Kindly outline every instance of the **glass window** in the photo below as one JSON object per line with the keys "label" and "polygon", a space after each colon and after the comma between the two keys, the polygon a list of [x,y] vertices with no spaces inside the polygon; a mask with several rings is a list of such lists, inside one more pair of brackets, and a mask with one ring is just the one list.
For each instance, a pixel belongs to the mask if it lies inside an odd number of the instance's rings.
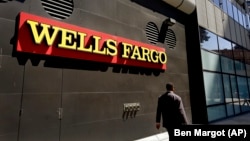
{"label": "glass window", "polygon": [[250,110],[249,109],[248,103],[245,102],[247,101],[244,101],[249,99],[248,87],[247,83],[247,79],[244,77],[242,77],[238,76],[237,78],[239,93],[241,109],[243,112],[246,111]]}
{"label": "glass window", "polygon": [[[248,88],[250,91],[250,78],[247,78],[248,82]],[[246,96],[248,96],[248,100],[250,96],[250,93]],[[246,103],[241,104],[245,106]],[[250,109],[247,109],[249,112]],[[244,102],[246,102],[245,100]],[[250,106],[248,107],[250,108]]]}
{"label": "glass window", "polygon": [[208,52],[208,51],[203,50],[201,51],[202,55],[202,63],[203,69],[207,70],[216,71],[221,71],[220,66],[220,62],[219,55],[217,55],[213,53]]}
{"label": "glass window", "polygon": [[220,7],[220,0],[214,0],[214,4],[219,7]]}
{"label": "glass window", "polygon": [[246,49],[243,49],[244,55],[244,57],[245,61],[244,59],[245,63],[247,76],[250,76],[250,50]]}
{"label": "glass window", "polygon": [[246,64],[250,64],[250,50],[243,48],[244,56],[244,60]]}
{"label": "glass window", "polygon": [[234,107],[233,103],[229,103],[226,105],[227,109],[227,116],[231,116],[234,115]]}
{"label": "glass window", "polygon": [[237,78],[233,75],[230,75],[231,85],[231,87],[232,91],[231,89],[233,96],[232,94],[233,98],[234,103],[235,102],[239,101],[239,96],[237,88],[236,79]]}
{"label": "glass window", "polygon": [[246,20],[246,16],[247,15],[243,14],[243,25],[245,29],[247,26]]}
{"label": "glass window", "polygon": [[243,112],[250,111],[250,107],[248,102],[247,104],[247,101],[244,100],[240,102],[241,108],[242,113]]}
{"label": "glass window", "polygon": [[238,9],[238,11],[239,23],[243,26],[244,26],[243,21],[243,15],[240,9]]}
{"label": "glass window", "polygon": [[[250,78],[248,78],[248,87],[250,91]],[[250,94],[249,93],[249,95],[250,95]]]}
{"label": "glass window", "polygon": [[235,114],[239,114],[240,112],[240,106],[239,102],[234,102],[234,108]]}
{"label": "glass window", "polygon": [[238,84],[239,94],[240,100],[249,99],[248,87],[247,83],[247,79],[244,77],[238,76],[237,79]]}
{"label": "glass window", "polygon": [[237,10],[236,6],[233,5],[233,16],[235,21],[239,22],[238,14],[238,10]]}
{"label": "glass window", "polygon": [[230,77],[231,83],[231,87],[233,95],[234,107],[235,114],[241,113],[240,112],[240,107],[239,100],[239,96],[237,88],[236,77],[232,75]]}
{"label": "glass window", "polygon": [[224,56],[228,56],[226,57],[231,58],[233,59],[233,55],[232,46],[231,42],[227,40],[220,37],[218,37],[219,51],[220,54]]}
{"label": "glass window", "polygon": [[223,77],[223,82],[225,83],[223,83],[225,95],[225,101],[226,103],[230,103],[233,102],[232,99],[232,95],[231,88],[230,79],[229,75],[224,74]]}
{"label": "glass window", "polygon": [[207,109],[208,115],[208,119],[209,123],[211,121],[217,120],[223,118],[227,117],[226,116],[225,105],[219,105],[221,106],[217,106],[209,107]]}
{"label": "glass window", "polygon": [[244,60],[245,60],[243,51],[243,47],[239,46],[240,45],[233,44],[233,51],[235,63],[235,70],[238,75],[246,75],[245,66]]}
{"label": "glass window", "polygon": [[233,60],[226,57],[221,56],[221,62],[222,72],[229,73],[233,74],[235,72],[234,69],[234,61]]}
{"label": "glass window", "polygon": [[216,73],[205,72],[203,73],[204,77],[204,83],[205,89],[206,101],[207,105],[219,104],[224,103],[223,84],[222,86],[222,84],[221,75]]}
{"label": "glass window", "polygon": [[[231,42],[228,41],[220,37],[218,37],[219,51],[220,54],[223,55],[223,56],[221,56],[221,61],[222,71],[228,73],[234,73],[234,66],[233,55],[232,46]],[[225,56],[227,57],[222,57]]]}
{"label": "glass window", "polygon": [[250,75],[250,65],[248,64],[246,64],[246,71],[248,78]]}
{"label": "glass window", "polygon": [[209,31],[202,28],[200,28],[200,37],[201,47],[204,49],[216,52],[218,52],[218,45],[217,36],[211,32],[209,32]]}
{"label": "glass window", "polygon": [[222,8],[225,13],[227,13],[227,0],[221,0],[222,2]]}
{"label": "glass window", "polygon": [[239,61],[235,60],[235,70],[238,75],[246,75],[245,66],[245,64]]}
{"label": "glass window", "polygon": [[246,27],[249,27],[249,19],[250,19],[249,15],[246,15]]}
{"label": "glass window", "polygon": [[228,10],[226,11],[228,11],[228,15],[232,18],[233,18],[233,12],[232,3],[231,2],[227,0],[227,6]]}

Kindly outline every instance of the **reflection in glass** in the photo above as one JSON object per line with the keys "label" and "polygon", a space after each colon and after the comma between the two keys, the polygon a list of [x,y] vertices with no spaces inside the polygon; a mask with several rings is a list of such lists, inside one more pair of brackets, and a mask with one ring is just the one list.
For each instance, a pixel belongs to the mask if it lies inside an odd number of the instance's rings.
{"label": "reflection in glass", "polygon": [[[248,83],[248,87],[250,91],[250,83]],[[248,78],[248,82],[250,82],[250,78]],[[250,95],[250,94],[249,93],[249,95]]]}
{"label": "reflection in glass", "polygon": [[250,18],[248,14],[246,14],[246,27],[249,27],[249,20]]}
{"label": "reflection in glass", "polygon": [[240,75],[246,75],[246,73],[244,63],[243,63],[239,61],[235,60],[235,69],[237,74]]}
{"label": "reflection in glass", "polygon": [[221,0],[222,2],[222,7],[224,12],[227,13],[227,0]]}
{"label": "reflection in glass", "polygon": [[244,60],[245,60],[243,51],[243,47],[239,46],[240,45],[233,44],[233,51],[235,62],[235,69],[237,74],[240,75],[246,75]]}
{"label": "reflection in glass", "polygon": [[201,46],[202,48],[207,50],[212,51],[218,52],[218,47],[217,36],[211,32],[202,28],[200,28],[200,40]]}
{"label": "reflection in glass", "polygon": [[218,104],[224,103],[223,84],[222,86],[222,84],[221,75],[216,73],[205,72],[203,73],[204,77],[205,93],[206,97],[206,101],[207,105]]}
{"label": "reflection in glass", "polygon": [[243,14],[243,23],[245,28],[247,28],[246,16],[247,15]]}
{"label": "reflection in glass", "polygon": [[211,121],[220,119],[226,117],[225,105],[219,105],[221,106],[217,106],[209,107],[207,109],[208,115],[208,119],[209,123]]}
{"label": "reflection in glass", "polygon": [[[219,51],[220,55],[222,55],[224,56],[221,56],[221,59],[222,71],[228,73],[234,73],[234,68],[233,55],[232,46],[231,42],[220,37],[218,37]],[[225,56],[227,57],[222,57]]]}
{"label": "reflection in glass", "polygon": [[232,18],[233,18],[233,12],[232,3],[229,1],[227,1],[227,6],[228,10],[226,11],[228,11],[228,15]]}
{"label": "reflection in glass", "polygon": [[244,26],[243,21],[242,17],[243,19],[243,13],[242,15],[241,9],[238,9],[239,22],[242,26]]}
{"label": "reflection in glass", "polygon": [[214,0],[215,5],[219,7],[220,7],[220,0]]}
{"label": "reflection in glass", "polygon": [[241,101],[240,103],[241,107],[241,111],[243,112],[250,111],[250,107],[248,102],[247,104],[247,101],[243,100],[245,101]]}
{"label": "reflection in glass", "polygon": [[240,107],[240,106],[239,102],[234,102],[234,108],[235,114],[239,114],[241,112]]}
{"label": "reflection in glass", "polygon": [[239,101],[239,97],[237,87],[236,81],[236,77],[234,75],[230,75],[231,85],[231,89],[233,96],[232,94],[233,98],[234,103],[235,102]]}
{"label": "reflection in glass", "polygon": [[244,61],[246,64],[250,64],[250,51],[246,49],[243,48],[243,53],[244,51],[243,55],[244,53]]}
{"label": "reflection in glass", "polygon": [[244,77],[242,77],[238,76],[237,79],[239,91],[240,103],[242,112],[248,111],[249,110],[249,106],[247,102],[247,101],[249,98],[249,94],[248,90],[247,79]]}
{"label": "reflection in glass", "polygon": [[238,22],[239,22],[238,14],[238,10],[237,10],[236,6],[233,5],[233,12],[234,20]]}
{"label": "reflection in glass", "polygon": [[248,101],[246,100],[249,100],[249,94],[248,90],[247,79],[244,77],[242,77],[238,76],[237,78],[239,91],[240,101],[241,108],[242,112],[246,112],[245,111],[249,110],[249,104],[247,103]]}
{"label": "reflection in glass", "polygon": [[234,72],[234,61],[233,60],[226,57],[221,56],[221,62],[222,72],[229,73],[233,74]]}
{"label": "reflection in glass", "polygon": [[[250,65],[248,64],[246,64],[246,69],[247,71],[246,70],[247,73],[248,78],[250,75]],[[249,80],[249,82],[250,82],[250,81]]]}
{"label": "reflection in glass", "polygon": [[243,49],[244,55],[244,60],[246,67],[246,72],[249,77],[250,75],[250,51],[246,49]]}
{"label": "reflection in glass", "polygon": [[223,81],[224,83],[223,87],[224,85],[225,99],[226,104],[227,103],[232,102],[232,95],[230,81],[229,75],[223,74]]}
{"label": "reflection in glass", "polygon": [[218,37],[219,51],[220,54],[224,56],[228,56],[226,57],[231,58],[233,59],[233,55],[232,46],[231,42],[230,42],[227,40],[220,37]]}
{"label": "reflection in glass", "polygon": [[247,79],[245,77],[237,76],[237,80],[239,93],[240,100],[249,99],[248,87],[247,83]]}
{"label": "reflection in glass", "polygon": [[243,51],[243,47],[239,46],[240,45],[233,44],[233,49],[234,59],[242,62],[244,61],[244,59],[243,56],[244,58]]}
{"label": "reflection in glass", "polygon": [[229,103],[226,105],[227,109],[227,116],[231,116],[234,115],[234,107],[233,103]]}
{"label": "reflection in glass", "polygon": [[204,50],[201,50],[202,56],[202,63],[203,69],[207,70],[216,71],[220,71],[220,62],[219,55],[212,53],[209,52]]}

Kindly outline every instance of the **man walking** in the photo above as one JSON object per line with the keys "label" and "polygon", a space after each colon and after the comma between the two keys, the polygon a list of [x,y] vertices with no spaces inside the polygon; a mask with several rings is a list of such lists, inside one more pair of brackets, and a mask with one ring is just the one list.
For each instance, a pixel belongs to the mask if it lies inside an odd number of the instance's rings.
{"label": "man walking", "polygon": [[158,129],[160,128],[160,124],[161,118],[162,116],[163,121],[162,126],[166,128],[168,131],[169,137],[169,141],[173,138],[173,132],[174,128],[179,126],[188,124],[188,123],[185,111],[183,105],[181,97],[175,94],[174,91],[174,85],[171,83],[167,83],[166,86],[167,92],[160,96],[158,99],[157,111],[156,116],[156,128]]}

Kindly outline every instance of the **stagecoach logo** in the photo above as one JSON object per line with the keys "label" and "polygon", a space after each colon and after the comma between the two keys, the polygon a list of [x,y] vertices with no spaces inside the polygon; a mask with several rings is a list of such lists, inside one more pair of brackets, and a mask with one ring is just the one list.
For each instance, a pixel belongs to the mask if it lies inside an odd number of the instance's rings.
{"label": "stagecoach logo", "polygon": [[58,21],[45,18],[33,15],[27,13],[21,12],[19,16],[19,26],[17,45],[17,51],[22,52],[52,56],[55,56],[80,59],[108,63],[124,65],[141,67],[159,69],[166,70],[167,56],[165,52],[165,49],[136,41],[92,30],[72,25]]}

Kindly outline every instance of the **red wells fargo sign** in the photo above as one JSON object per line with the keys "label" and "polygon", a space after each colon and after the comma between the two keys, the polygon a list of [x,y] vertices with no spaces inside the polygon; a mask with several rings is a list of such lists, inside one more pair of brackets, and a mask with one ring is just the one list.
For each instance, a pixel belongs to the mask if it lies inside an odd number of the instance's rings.
{"label": "red wells fargo sign", "polygon": [[52,56],[71,58],[94,61],[108,63],[124,65],[158,69],[165,70],[167,61],[167,56],[164,48],[159,47],[120,37],[100,32],[77,26],[65,23],[55,20],[49,19],[26,13],[21,12],[19,16],[18,37],[16,51],[21,52]]}

